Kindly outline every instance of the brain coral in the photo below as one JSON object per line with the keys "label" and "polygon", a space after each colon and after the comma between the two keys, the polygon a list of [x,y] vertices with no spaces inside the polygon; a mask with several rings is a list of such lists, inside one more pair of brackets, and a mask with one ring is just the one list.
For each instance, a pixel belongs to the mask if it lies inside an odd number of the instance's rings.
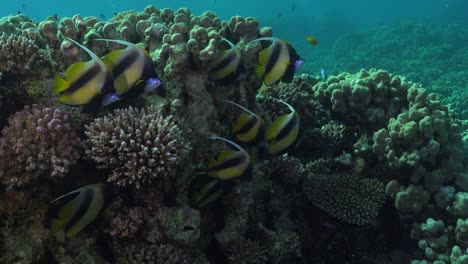
{"label": "brain coral", "polygon": [[311,174],[306,179],[304,190],[306,194],[313,204],[323,210],[327,213],[343,221],[353,224],[362,225],[373,221],[378,214],[379,210],[383,203],[385,196],[384,187],[382,183],[376,179],[361,178],[351,174],[333,174],[329,175]]}
{"label": "brain coral", "polygon": [[112,172],[108,180],[122,186],[133,184],[138,188],[145,183],[150,183],[155,179],[171,175],[180,160],[184,158],[191,148],[183,137],[181,129],[176,125],[171,116],[165,117],[150,108],[140,109],[130,107],[126,109],[119,109],[104,117],[95,119],[91,124],[86,126],[87,144],[90,148],[85,152],[89,157],[98,163],[104,168],[111,168]]}
{"label": "brain coral", "polygon": [[41,176],[48,175],[52,177],[62,177],[68,172],[71,165],[75,164],[80,155],[80,149],[81,141],[78,135],[71,125],[69,116],[58,109],[36,105],[27,106],[21,111],[16,113],[9,121],[9,125],[3,129],[0,141],[0,179],[2,183],[11,186],[21,186],[31,183]]}

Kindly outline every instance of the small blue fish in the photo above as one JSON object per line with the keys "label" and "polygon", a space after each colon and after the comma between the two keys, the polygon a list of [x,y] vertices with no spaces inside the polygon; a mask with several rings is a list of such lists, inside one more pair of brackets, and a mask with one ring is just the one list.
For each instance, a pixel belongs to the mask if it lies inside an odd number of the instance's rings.
{"label": "small blue fish", "polygon": [[320,67],[322,68],[320,69],[321,75],[324,81],[327,81],[328,77],[326,69],[324,67]]}

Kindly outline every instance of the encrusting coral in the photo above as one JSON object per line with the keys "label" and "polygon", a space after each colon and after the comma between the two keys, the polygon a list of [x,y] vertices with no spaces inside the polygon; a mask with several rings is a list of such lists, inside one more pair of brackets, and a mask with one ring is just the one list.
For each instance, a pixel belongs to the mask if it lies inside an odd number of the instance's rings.
{"label": "encrusting coral", "polygon": [[312,203],[329,214],[351,224],[362,225],[372,222],[376,217],[385,200],[385,196],[384,187],[382,183],[376,179],[360,178],[351,174],[333,174],[331,175],[309,175],[304,186],[305,190]]}
{"label": "encrusting coral", "polygon": [[90,148],[86,150],[86,154],[104,168],[111,168],[112,172],[107,180],[121,186],[134,185],[138,188],[141,186],[174,174],[174,170],[180,161],[184,159],[190,150],[190,146],[183,136],[182,130],[176,125],[171,116],[165,117],[150,107],[143,109],[130,107],[126,109],[119,109],[104,117],[95,119],[92,123],[86,126],[87,144]]}
{"label": "encrusting coral", "polygon": [[68,115],[59,109],[37,105],[25,106],[24,110],[18,112],[10,118],[8,126],[3,129],[0,141],[0,179],[2,183],[8,186],[23,186],[35,182],[39,177],[44,176],[48,178],[61,178],[67,173],[72,165],[75,164],[80,156],[81,148],[81,140],[74,128]]}

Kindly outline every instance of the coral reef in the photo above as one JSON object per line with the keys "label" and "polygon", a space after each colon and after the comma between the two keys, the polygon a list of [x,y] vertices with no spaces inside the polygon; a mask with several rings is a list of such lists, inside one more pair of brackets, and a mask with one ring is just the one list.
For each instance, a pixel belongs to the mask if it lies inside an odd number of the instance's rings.
{"label": "coral reef", "polygon": [[385,196],[384,187],[382,183],[376,179],[369,179],[361,178],[348,174],[337,175],[310,175],[307,180],[304,186],[305,190],[313,204],[320,208],[331,215],[339,219],[352,224],[363,225],[374,221],[385,200]]}
{"label": "coral reef", "polygon": [[[451,107],[463,108],[462,102],[449,106],[437,96],[412,81],[422,81],[432,72],[424,70],[420,77],[407,65],[401,68],[383,62],[385,70],[364,70],[345,56],[341,63],[355,67],[353,74],[342,72],[323,81],[306,74],[296,76],[291,83],[280,82],[266,88],[253,73],[258,53],[266,44],[250,40],[273,35],[271,27],[260,28],[256,18],[235,16],[225,22],[209,10],[198,16],[186,8],[174,10],[149,6],[142,11],[125,11],[104,22],[95,17],[73,16],[36,22],[21,14],[0,19],[1,52],[0,73],[1,127],[9,117],[11,122],[3,128],[0,144],[0,262],[121,263],[385,263],[391,259],[396,263],[409,263],[410,259],[436,263],[466,263],[468,200],[468,153],[463,147],[468,140],[461,132],[463,125],[451,111]],[[129,95],[117,102],[94,113],[82,114],[80,108],[56,107],[58,99],[50,94],[51,78],[75,62],[90,59],[68,37],[92,49],[99,57],[122,46],[118,44],[93,40],[97,38],[120,39],[135,43],[149,52],[165,92],[163,97],[152,93]],[[263,157],[262,146],[243,146],[253,158],[252,174],[222,190],[225,195],[203,208],[196,208],[191,200],[192,189],[209,162],[210,156],[223,146],[207,139],[214,135],[230,139],[230,125],[237,117],[225,100],[236,102],[258,114],[268,123],[289,110],[276,99],[286,101],[297,111],[301,121],[300,141],[285,154]],[[113,198],[105,211],[80,233],[70,239],[49,230],[49,201],[81,186],[106,180],[113,183]],[[234,80],[208,81],[208,66],[225,47],[222,38],[232,41],[244,59],[246,75]],[[412,53],[414,60],[429,60],[430,54],[441,56],[456,49],[450,63],[464,63],[465,50],[461,47],[423,48]],[[405,45],[402,39],[403,45],[380,43],[372,49],[366,46],[366,62],[379,66],[371,55]],[[429,81],[437,83],[439,91],[450,81],[462,86],[464,74],[460,72],[445,80],[434,75]],[[424,35],[429,28],[406,26],[408,31]],[[78,160],[83,140],[87,159]],[[335,54],[345,54],[342,47],[336,46]],[[12,46],[17,44],[18,54],[11,54]],[[388,68],[403,75],[390,74]]]}
{"label": "coral reef", "polygon": [[71,166],[76,163],[80,156],[81,148],[81,141],[68,115],[59,109],[37,105],[25,106],[24,110],[18,112],[10,118],[9,125],[2,130],[2,135],[0,139],[0,178],[2,183],[10,187],[19,186],[35,183],[41,177],[45,177],[51,179],[60,178],[69,172]]}
{"label": "coral reef", "polygon": [[175,123],[171,116],[165,117],[150,107],[141,109],[131,107],[127,109],[119,109],[104,117],[96,119],[92,124],[86,126],[87,144],[90,148],[86,150],[87,156],[99,163],[101,167],[113,169],[107,181],[114,182],[119,186],[134,185],[138,188],[142,185],[174,175],[174,170],[181,160],[185,158],[191,148],[184,138],[182,131]]}

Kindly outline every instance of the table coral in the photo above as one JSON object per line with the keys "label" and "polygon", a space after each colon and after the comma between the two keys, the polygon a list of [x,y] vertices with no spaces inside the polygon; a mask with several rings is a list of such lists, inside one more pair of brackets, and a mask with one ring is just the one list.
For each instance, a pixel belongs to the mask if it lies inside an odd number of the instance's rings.
{"label": "table coral", "polygon": [[10,118],[8,126],[3,129],[0,141],[0,178],[3,183],[10,187],[15,186],[24,186],[36,182],[40,177],[44,176],[48,178],[61,178],[67,173],[72,165],[75,164],[80,156],[81,140],[74,128],[68,115],[59,109],[37,105],[27,106]]}
{"label": "table coral", "polygon": [[107,180],[121,186],[134,185],[138,188],[143,184],[147,184],[165,177],[174,175],[176,168],[189,152],[190,147],[184,138],[182,130],[176,125],[171,116],[165,117],[151,108],[141,109],[130,107],[126,109],[119,109],[104,117],[95,119],[92,123],[86,126],[87,143],[89,147],[86,151],[87,155],[102,167],[111,168],[112,172]]}

